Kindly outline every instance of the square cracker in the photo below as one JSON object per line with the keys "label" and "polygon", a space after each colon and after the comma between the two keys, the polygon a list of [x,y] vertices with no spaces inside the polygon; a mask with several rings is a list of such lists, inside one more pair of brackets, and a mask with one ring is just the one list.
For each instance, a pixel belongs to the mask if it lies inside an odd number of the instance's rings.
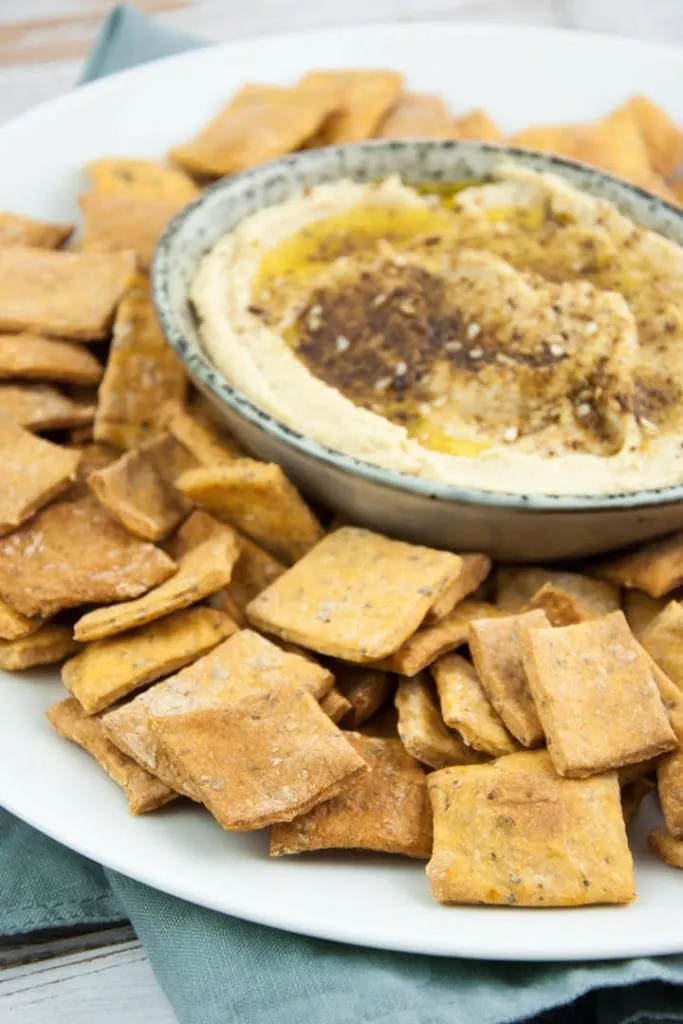
{"label": "square cracker", "polygon": [[348,701],[350,706],[347,714],[342,721],[344,728],[355,729],[376,713],[388,700],[393,688],[393,677],[386,672],[367,667],[335,662],[331,666],[335,679],[335,685]]}
{"label": "square cracker", "polygon": [[547,738],[548,748],[558,773],[570,777],[583,777],[654,757],[671,749],[676,742],[647,657],[631,633],[622,612],[618,611],[596,620],[567,627],[526,630],[521,636],[521,650],[530,688]]}
{"label": "square cracker", "polygon": [[111,194],[94,192],[80,195],[79,202],[83,216],[83,232],[80,251],[101,253],[134,252],[138,268],[145,271],[149,269],[159,237],[167,225],[185,204],[184,199],[140,197],[124,193]]}
{"label": "square cracker", "polygon": [[46,381],[57,381],[81,384],[97,384],[101,378],[104,369],[98,359],[83,345],[27,333],[15,335],[0,334],[0,380],[16,379]]}
{"label": "square cracker", "polygon": [[432,605],[425,618],[425,624],[437,622],[447,615],[469,595],[473,593],[487,578],[491,570],[492,563],[489,556],[479,553],[471,553],[458,555],[461,560],[460,573],[448,590]]}
{"label": "square cracker", "polygon": [[179,478],[176,485],[188,497],[243,532],[287,563],[295,562],[313,547],[323,536],[323,529],[297,490],[290,482],[278,465],[262,463],[248,458],[237,458],[226,464],[190,470]]}
{"label": "square cracker", "polygon": [[37,383],[0,383],[0,408],[2,416],[26,428],[37,432],[64,429],[92,423],[95,415],[95,409],[93,405],[75,401],[49,384]]}
{"label": "square cracker", "polygon": [[[683,839],[683,751],[680,746],[673,752],[659,759],[657,766],[657,786],[660,803],[667,831],[677,839]],[[679,735],[678,739],[680,745],[683,735]]]}
{"label": "square cracker", "polygon": [[0,246],[19,246],[35,247],[47,249],[56,249],[65,243],[72,233],[73,226],[68,224],[45,222],[7,212],[0,212]]}
{"label": "square cracker", "polygon": [[248,618],[258,627],[316,651],[353,662],[369,662],[386,657],[398,648],[416,629],[429,609],[451,584],[458,574],[460,563],[455,555],[390,539],[367,530],[354,527],[342,527],[325,537],[317,546],[252,602],[247,609]]}
{"label": "square cracker", "polygon": [[431,94],[406,92],[401,94],[379,123],[374,133],[375,138],[454,138],[453,117],[441,97]]}
{"label": "square cracker", "polygon": [[192,550],[179,561],[177,571],[173,576],[138,599],[87,612],[75,623],[74,634],[77,639],[88,642],[102,639],[148,623],[196,603],[222,587],[229,581],[239,550],[233,535],[221,534],[208,540]]}
{"label": "square cracker", "polygon": [[428,788],[434,815],[434,851],[426,870],[434,898],[444,903],[511,905],[539,907],[631,902],[636,897],[633,864],[626,837],[616,772],[585,780],[568,780],[557,776],[547,751],[526,751],[504,757],[486,766],[447,768],[428,777]]}
{"label": "square cracker", "polygon": [[416,677],[399,679],[395,700],[395,706],[398,713],[398,734],[405,748],[412,757],[431,768],[437,769],[456,764],[476,764],[488,758],[464,743],[458,735],[446,727],[434,697],[426,674],[422,673]]}
{"label": "square cracker", "polygon": [[518,745],[506,728],[490,701],[472,664],[458,654],[448,654],[438,659],[431,667],[431,673],[436,685],[444,724],[458,732],[469,746],[495,757],[516,752]]}
{"label": "square cracker", "polygon": [[452,124],[452,138],[491,141],[495,142],[503,140],[503,135],[498,126],[491,118],[486,111],[480,108],[476,108],[463,115],[456,117]]}
{"label": "square cracker", "polygon": [[161,199],[178,201],[185,205],[199,194],[199,188],[188,176],[181,171],[158,162],[134,158],[109,157],[96,160],[87,164],[84,169],[90,181],[93,192],[104,195],[120,195],[145,199]]}
{"label": "square cracker", "polygon": [[14,640],[21,639],[35,633],[42,623],[42,619],[35,617],[29,617],[22,615],[5,602],[0,600],[0,640]]}
{"label": "square cracker", "polygon": [[623,591],[622,600],[622,608],[630,628],[634,635],[640,639],[647,628],[666,606],[669,602],[667,597],[657,598],[652,598],[643,591],[632,589]]}
{"label": "square cracker", "polygon": [[307,692],[319,700],[333,686],[333,676],[329,671],[316,663],[287,652],[250,630],[242,630],[220,644],[211,652],[176,674],[153,686],[127,703],[104,714],[102,721],[111,740],[142,765],[157,774],[164,768],[159,763],[156,740],[149,727],[150,716],[174,715],[203,709],[226,707],[250,694],[267,693],[289,688]]}
{"label": "square cracker", "polygon": [[589,569],[593,574],[628,589],[633,588],[645,591],[651,597],[658,598],[672,591],[683,583],[683,531],[679,531],[664,538],[652,541],[631,551],[613,556],[593,564]]}
{"label": "square cracker", "polygon": [[134,256],[130,253],[102,254],[93,253],[57,252],[22,246],[0,247],[0,330],[15,331],[33,331],[80,340],[96,340],[107,336],[116,306],[129,283],[134,267]]}
{"label": "square cracker", "polygon": [[329,89],[339,97],[338,107],[324,122],[316,141],[324,145],[367,140],[372,138],[380,122],[397,100],[403,83],[403,76],[393,71],[379,70],[360,70],[338,71],[311,71],[301,81],[301,88],[317,91]]}
{"label": "square cracker", "polygon": [[424,625],[408,638],[402,646],[390,656],[377,663],[377,667],[409,676],[415,675],[429,666],[440,656],[466,644],[468,640],[470,622],[477,619],[495,618],[502,617],[504,613],[488,602],[469,600],[464,600],[456,606],[454,610],[435,623]]}
{"label": "square cracker", "polygon": [[80,454],[36,437],[19,426],[4,419],[0,419],[0,472],[2,479],[2,486],[0,490],[0,536],[14,529],[31,516],[66,487],[75,476]]}
{"label": "square cracker", "polygon": [[317,131],[328,116],[338,105],[340,89],[328,83],[304,82],[291,88],[247,83],[231,100],[194,138],[170,151],[170,160],[191,174],[206,177],[220,177],[281,156],[298,148]]}
{"label": "square cracker", "polygon": [[666,829],[662,828],[653,831],[648,834],[648,846],[652,853],[667,865],[679,868],[683,868],[683,840],[677,839],[669,834]]}
{"label": "square cracker", "polygon": [[65,498],[48,506],[10,535],[0,540],[0,597],[23,615],[48,617],[61,609],[88,603],[105,603],[137,597],[175,572],[175,563],[158,548],[132,537],[102,509],[93,497],[79,495],[72,499]]}
{"label": "square cracker", "polygon": [[670,601],[642,632],[639,638],[644,648],[655,662],[674,684],[683,690],[683,608],[679,601]]}
{"label": "square cracker", "polygon": [[[620,608],[620,593],[617,585],[578,573],[532,566],[502,566],[496,570],[496,604],[505,611],[511,613],[529,610],[530,603],[537,599],[544,587],[548,587],[544,595],[561,597],[581,615],[581,621],[606,614]],[[539,606],[544,602],[542,594]]]}
{"label": "square cracker", "polygon": [[152,541],[160,540],[172,531],[190,511],[190,505],[163,476],[158,473],[153,461],[147,457],[142,449],[135,449],[128,452],[112,464],[92,473],[88,479],[90,488],[107,511],[135,536]]}
{"label": "square cracker", "polygon": [[634,119],[644,139],[651,165],[656,172],[667,178],[683,165],[683,132],[677,123],[660,107],[645,96],[638,95],[632,97],[621,109],[627,110]]}
{"label": "square cracker", "polygon": [[0,641],[0,669],[14,671],[36,666],[57,663],[80,649],[80,644],[74,640],[69,626],[59,624],[47,623],[23,637],[7,641]]}
{"label": "square cracker", "polygon": [[85,714],[75,698],[68,698],[49,708],[46,713],[48,720],[57,733],[79,746],[94,758],[123,791],[128,801],[130,813],[136,815],[152,811],[176,798],[178,794],[164,783],[145,770],[108,740],[99,720]]}
{"label": "square cracker", "polygon": [[333,686],[327,694],[321,699],[320,704],[322,709],[335,724],[339,723],[352,709],[350,703],[338,689]]}
{"label": "square cracker", "polygon": [[168,771],[177,782],[179,790],[205,805],[224,829],[241,831],[256,829],[306,813],[322,801],[328,800],[368,769],[364,761],[310,694],[289,690],[248,695],[226,707],[150,719],[150,725]]}
{"label": "square cracker", "polygon": [[190,451],[198,463],[205,466],[212,466],[228,463],[245,454],[244,450],[237,441],[217,424],[208,410],[196,399],[189,408],[178,408],[168,420],[168,431]]}
{"label": "square cracker", "polygon": [[182,366],[160,329],[150,295],[149,283],[138,277],[119,305],[114,326],[113,340],[104,376],[99,391],[99,401],[95,419],[94,436],[97,441],[109,443],[120,449],[130,449],[163,433],[164,418],[185,398],[186,378]]}
{"label": "square cracker", "polygon": [[539,746],[543,742],[544,734],[529,687],[521,650],[520,639],[523,631],[541,628],[549,626],[548,619],[542,611],[536,610],[513,616],[473,621],[469,628],[469,643],[475,667],[483,687],[493,706],[512,735],[525,747]]}
{"label": "square cracker", "polygon": [[198,607],[178,611],[158,621],[128,632],[91,643],[62,666],[62,682],[76,698],[87,714],[93,714],[100,711],[145,685],[177,671],[190,662],[205,654],[237,630],[237,626],[228,616],[212,608]]}
{"label": "square cracker", "polygon": [[365,736],[359,733],[347,732],[345,738],[367,764],[370,771],[361,775],[330,800],[318,805],[306,814],[289,822],[274,825],[271,832],[270,856],[278,856],[324,849],[361,849],[420,858],[429,857],[432,849],[432,819],[425,775],[419,764],[406,752],[399,740]]}

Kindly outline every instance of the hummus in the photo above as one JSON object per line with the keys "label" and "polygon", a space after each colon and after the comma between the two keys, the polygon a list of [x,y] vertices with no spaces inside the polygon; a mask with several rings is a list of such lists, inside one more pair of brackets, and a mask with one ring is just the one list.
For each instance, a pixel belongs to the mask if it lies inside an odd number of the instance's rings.
{"label": "hummus", "polygon": [[500,492],[586,495],[629,492],[683,483],[683,248],[635,224],[609,202],[584,194],[557,177],[504,165],[493,182],[466,187],[445,200],[392,179],[371,185],[343,181],[314,188],[248,217],[205,256],[191,289],[205,351],[225,377],[263,410],[328,447],[384,467],[436,481]]}

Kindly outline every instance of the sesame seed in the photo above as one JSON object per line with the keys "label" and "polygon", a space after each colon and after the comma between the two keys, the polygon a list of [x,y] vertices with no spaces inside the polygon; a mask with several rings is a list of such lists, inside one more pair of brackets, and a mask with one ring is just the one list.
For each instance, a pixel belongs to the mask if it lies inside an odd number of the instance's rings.
{"label": "sesame seed", "polygon": [[458,341],[448,341],[444,347],[446,351],[458,351],[462,349],[462,343]]}
{"label": "sesame seed", "polygon": [[427,403],[420,403],[419,408],[419,412],[421,416],[425,417],[429,415],[431,411],[431,406]]}
{"label": "sesame seed", "polygon": [[406,257],[399,253],[396,253],[392,258],[392,263],[396,266],[402,267],[406,265],[407,263]]}
{"label": "sesame seed", "polygon": [[407,371],[407,364],[405,361],[401,361],[396,364],[394,370],[394,374],[397,378],[405,375]]}
{"label": "sesame seed", "polygon": [[469,355],[472,360],[477,360],[483,357],[484,353],[483,349],[479,347],[475,347],[470,350]]}
{"label": "sesame seed", "polygon": [[589,336],[591,336],[597,333],[598,328],[596,323],[590,322],[586,325],[586,329],[585,333]]}
{"label": "sesame seed", "polygon": [[387,300],[387,295],[383,293],[380,293],[373,299],[371,305],[376,308],[384,304]]}
{"label": "sesame seed", "polygon": [[565,353],[565,348],[560,344],[554,342],[550,344],[549,349],[550,353],[553,357],[558,358],[562,357]]}
{"label": "sesame seed", "polygon": [[647,418],[640,418],[640,424],[644,431],[649,435],[654,436],[658,434],[659,430],[657,426],[654,422]]}
{"label": "sesame seed", "polygon": [[518,439],[519,432],[517,426],[511,426],[505,430],[503,436],[503,440],[509,443],[513,442]]}
{"label": "sesame seed", "polygon": [[384,377],[376,380],[374,384],[374,390],[384,390],[390,386],[391,382],[391,377]]}
{"label": "sesame seed", "polygon": [[473,340],[477,338],[481,332],[481,327],[477,322],[473,322],[468,325],[466,332],[466,336],[468,340]]}
{"label": "sesame seed", "polygon": [[433,400],[432,404],[433,408],[442,408],[446,404],[447,400],[446,396],[441,396]]}
{"label": "sesame seed", "polygon": [[586,418],[591,414],[592,410],[592,406],[586,402],[582,402],[577,406],[576,411],[576,415],[580,418]]}
{"label": "sesame seed", "polygon": [[335,345],[336,351],[340,353],[347,351],[350,345],[350,341],[345,337],[340,335],[336,338]]}

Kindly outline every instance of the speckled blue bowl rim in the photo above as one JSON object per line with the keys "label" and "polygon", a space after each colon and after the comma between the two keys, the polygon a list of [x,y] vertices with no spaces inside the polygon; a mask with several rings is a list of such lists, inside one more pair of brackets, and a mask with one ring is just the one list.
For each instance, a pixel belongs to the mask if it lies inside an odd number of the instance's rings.
{"label": "speckled blue bowl rim", "polygon": [[[428,480],[409,474],[387,469],[330,448],[293,429],[258,407],[238,389],[228,383],[206,356],[198,342],[187,336],[168,291],[169,275],[177,237],[182,228],[200,212],[208,197],[271,169],[294,167],[314,161],[319,148],[292,154],[219,180],[207,188],[168,224],[158,242],[150,271],[153,299],[161,327],[168,341],[191,375],[244,419],[297,451],[342,471],[390,489],[406,491],[431,500],[484,506],[560,512],[612,510],[618,508],[636,509],[683,502],[683,485],[607,495],[572,495],[522,494],[474,489]],[[580,162],[504,144],[464,140],[433,140],[434,149],[441,150],[458,149],[497,154],[503,159],[512,158],[522,165],[544,170],[556,169],[561,176],[564,169],[579,170],[590,178],[612,184],[618,194],[641,197],[651,206],[666,209],[683,226],[683,210],[636,186]],[[405,147],[430,145],[427,139],[405,139],[395,141],[373,140],[325,148],[341,153],[349,149],[362,150],[385,146],[397,151]]]}

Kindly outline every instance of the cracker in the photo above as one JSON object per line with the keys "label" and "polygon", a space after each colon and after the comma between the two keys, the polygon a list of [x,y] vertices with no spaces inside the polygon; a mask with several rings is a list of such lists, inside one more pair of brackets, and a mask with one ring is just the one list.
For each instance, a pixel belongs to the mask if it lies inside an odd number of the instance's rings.
{"label": "cracker", "polygon": [[138,269],[149,270],[158,240],[166,226],[185,204],[183,199],[140,197],[124,193],[112,194],[95,192],[82,195],[78,199],[83,216],[83,231],[80,251],[101,253],[134,252]]}
{"label": "cracker", "polygon": [[659,598],[683,584],[683,530],[661,539],[650,542],[631,551],[594,563],[591,567],[591,572],[597,576],[629,589],[634,588],[645,591],[652,598]]}
{"label": "cracker", "polygon": [[77,655],[62,666],[62,681],[88,714],[99,712],[143,686],[164,676],[174,673],[193,660],[205,654],[237,630],[237,626],[228,616],[212,608],[198,607],[178,611],[157,622],[89,644]]}
{"label": "cracker", "polygon": [[222,587],[229,581],[239,550],[233,537],[228,534],[222,534],[206,541],[191,551],[179,561],[177,572],[170,578],[138,599],[95,610],[85,614],[74,624],[74,636],[85,643],[102,639],[146,624],[194,604]]}
{"label": "cracker", "polygon": [[425,618],[425,625],[439,621],[451,612],[458,604],[475,591],[487,578],[491,570],[492,563],[489,556],[479,553],[472,553],[459,555],[461,562],[460,573],[449,589],[435,602],[428,612]]}
{"label": "cracker", "polygon": [[400,678],[395,698],[395,704],[398,715],[397,729],[400,739],[410,755],[431,768],[437,769],[456,764],[474,764],[486,759],[482,754],[468,746],[457,734],[448,729],[444,723],[425,673],[411,678]]}
{"label": "cracker", "polygon": [[16,379],[93,384],[99,381],[103,372],[103,367],[94,355],[81,345],[31,334],[0,335],[0,380]]}
{"label": "cracker", "polygon": [[651,758],[672,749],[676,742],[648,660],[632,635],[621,610],[598,619],[568,627],[526,630],[521,637],[521,649],[528,680],[547,739],[549,751],[558,772],[567,777],[583,777]]}
{"label": "cracker", "polygon": [[652,831],[648,835],[648,847],[653,854],[666,864],[673,867],[683,868],[683,840],[677,839],[671,836],[664,828]]}
{"label": "cracker", "polygon": [[309,138],[313,136],[338,103],[339,89],[304,81],[300,85],[290,88],[266,85],[246,84],[233,98],[192,140],[174,148],[169,153],[170,160],[195,176],[220,177],[281,156],[298,148]]}
{"label": "cracker", "polygon": [[334,687],[320,700],[320,705],[322,709],[334,723],[338,723],[352,710],[352,706],[345,696],[335,687]]}
{"label": "cracker", "polygon": [[154,541],[162,538],[171,532],[189,512],[190,507],[187,501],[158,473],[152,460],[146,457],[141,448],[128,452],[112,464],[91,474],[88,483],[101,504],[132,534],[143,539]]}
{"label": "cracker", "polygon": [[45,222],[7,212],[0,212],[0,247],[7,246],[18,246],[35,247],[47,249],[56,249],[65,243],[72,234],[73,226],[68,224]]}
{"label": "cracker", "polygon": [[[77,445],[69,449],[81,457],[77,467],[76,476],[79,485],[85,485],[91,473],[115,462],[118,457],[118,451],[106,445],[95,443],[86,443],[81,445]],[[82,493],[88,493],[84,489]]]}
{"label": "cracker", "polygon": [[158,324],[147,283],[139,277],[119,306],[114,327],[113,340],[106,369],[100,388],[94,431],[95,439],[125,450],[135,447],[162,434],[165,413],[184,400],[186,388],[186,377],[181,364],[165,338]]}
{"label": "cracker", "polygon": [[451,137],[459,139],[468,139],[490,141],[496,142],[503,140],[503,135],[496,123],[492,120],[486,111],[480,108],[475,108],[467,113],[455,118],[453,122],[453,133]]}
{"label": "cracker", "polygon": [[680,128],[663,109],[645,96],[633,96],[621,109],[627,110],[634,119],[644,139],[651,165],[656,172],[667,177],[677,170],[683,162],[683,133]]}
{"label": "cracker", "polygon": [[[660,803],[667,831],[677,839],[683,839],[683,752],[680,747],[659,759],[657,767],[657,786]],[[679,744],[683,737],[679,735]]]}
{"label": "cracker", "polygon": [[400,739],[398,731],[398,713],[392,701],[392,704],[383,708],[360,726],[357,731],[364,735],[395,739]]}
{"label": "cracker", "polygon": [[324,121],[317,141],[324,145],[360,141],[373,137],[381,121],[398,99],[403,83],[403,76],[393,71],[379,70],[352,70],[348,71],[316,71],[308,73],[301,81],[301,88],[317,91],[329,89],[340,98],[333,106],[339,107]]}
{"label": "cracker", "polygon": [[324,537],[317,546],[252,602],[247,609],[248,619],[257,626],[315,651],[353,662],[371,662],[385,657],[394,651],[413,633],[431,606],[451,584],[459,571],[459,559],[452,554],[393,540],[361,528],[343,527]]}
{"label": "cracker", "polygon": [[683,608],[678,601],[670,601],[640,635],[640,640],[644,648],[656,663],[675,685],[683,689]]}
{"label": "cracker", "polygon": [[[659,692],[660,697],[665,708],[674,733],[678,736],[683,736],[683,692],[654,661],[647,651],[639,645],[641,651],[646,658]],[[620,771],[629,771],[627,767]]]}
{"label": "cracker", "polygon": [[177,201],[184,205],[199,194],[199,187],[185,174],[179,170],[154,161],[132,158],[109,157],[92,161],[85,166],[85,172],[90,180],[92,191],[99,194],[110,196],[119,195],[138,198]]}
{"label": "cracker", "polygon": [[336,662],[332,666],[336,686],[348,701],[350,706],[341,724],[346,728],[355,729],[376,713],[388,700],[393,687],[392,677],[384,671]]}
{"label": "cracker", "polygon": [[472,664],[458,654],[448,654],[438,659],[430,668],[436,685],[444,724],[458,732],[469,746],[495,757],[515,752],[519,746],[507,730],[491,703]]}
{"label": "cracker", "polygon": [[655,784],[651,778],[643,777],[632,781],[621,787],[621,796],[622,812],[626,826],[629,827],[637,815],[643,802],[655,789]]}
{"label": "cracker", "polygon": [[369,771],[352,782],[336,796],[290,822],[275,824],[271,832],[270,856],[280,856],[324,849],[360,849],[419,858],[429,858],[432,847],[432,830],[431,811],[425,775],[418,763],[406,752],[399,740],[363,736],[359,733],[348,732],[344,736],[368,766]]}
{"label": "cracker", "polygon": [[24,522],[67,486],[75,476],[79,461],[79,454],[36,437],[19,426],[4,419],[0,419],[0,474],[2,481],[0,492],[0,537]]}
{"label": "cracker", "polygon": [[374,138],[454,138],[453,119],[447,106],[441,98],[431,94],[406,92],[400,95],[395,103],[382,119],[374,132]]}
{"label": "cracker", "polygon": [[68,698],[49,708],[46,713],[48,720],[57,733],[76,744],[93,757],[123,791],[128,801],[130,813],[136,815],[152,811],[178,797],[176,792],[137,764],[107,739],[100,721],[85,714],[75,698]]}
{"label": "cracker", "polygon": [[0,247],[0,331],[32,331],[79,340],[96,340],[107,336],[116,306],[129,283],[134,267],[134,256],[129,253],[106,254],[71,252],[56,252],[21,246]]}
{"label": "cracker", "polygon": [[95,406],[73,400],[49,384],[29,383],[12,384],[0,383],[0,408],[3,416],[21,426],[37,432],[71,428],[92,423],[95,415]]}
{"label": "cracker", "polygon": [[22,615],[5,602],[0,600],[0,640],[14,640],[21,639],[35,633],[42,623],[42,619],[35,617],[29,617]]}
{"label": "cracker", "polygon": [[619,608],[620,604],[619,586],[580,573],[530,566],[506,566],[496,569],[496,603],[503,611],[514,613],[526,610],[544,587],[549,586],[545,593],[547,597],[558,598],[582,616],[581,621],[601,616]]}
{"label": "cracker", "polygon": [[530,690],[521,651],[520,638],[524,631],[547,627],[549,624],[544,612],[537,610],[516,615],[493,619],[472,621],[469,628],[469,643],[475,667],[483,687],[496,711],[511,734],[524,746],[531,747],[540,745],[544,740],[544,734]]}
{"label": "cracker", "polygon": [[440,656],[468,643],[469,623],[476,619],[501,617],[503,613],[490,603],[472,600],[465,600],[437,623],[421,627],[392,655],[377,664],[386,671],[394,671],[407,676],[412,676],[428,667]]}
{"label": "cracker", "polygon": [[630,628],[636,637],[640,638],[646,629],[666,606],[668,602],[667,597],[657,598],[652,598],[643,591],[633,589],[624,591],[622,597],[622,605],[624,613]]}
{"label": "cracker", "polygon": [[182,473],[197,467],[197,461],[194,457],[184,446],[168,433],[163,432],[153,439],[142,444],[139,449],[140,454],[152,464],[158,475],[171,486]]}
{"label": "cracker", "polygon": [[190,408],[179,408],[168,420],[168,431],[190,451],[199,464],[206,466],[214,466],[232,462],[236,458],[243,456],[244,451],[239,443],[217,424],[208,411],[200,404],[196,403]]}
{"label": "cracker", "polygon": [[61,661],[79,649],[80,645],[73,638],[71,629],[66,625],[47,623],[28,635],[14,640],[0,641],[0,669],[14,671],[40,665],[54,664]]}
{"label": "cracker", "polygon": [[526,751],[504,757],[486,766],[446,768],[429,776],[427,782],[434,815],[434,851],[426,870],[434,898],[443,903],[475,903],[538,907],[630,902],[635,896],[635,879],[621,808],[619,784],[615,772],[582,781],[559,778],[546,751]]}
{"label": "cracker", "polygon": [[333,675],[319,664],[289,653],[250,630],[242,630],[220,644],[211,652],[176,674],[154,685],[127,703],[104,714],[102,720],[108,735],[117,746],[143,766],[163,778],[163,766],[159,763],[157,743],[149,727],[150,716],[174,715],[205,709],[227,707],[250,695],[275,693],[289,689],[309,693],[319,701],[333,685]]}
{"label": "cracker", "polygon": [[89,603],[107,603],[136,597],[167,578],[175,571],[175,563],[160,550],[131,536],[102,509],[93,497],[85,495],[60,500],[46,507],[12,534],[0,540],[0,597],[21,613],[28,616],[51,616],[61,609]]}
{"label": "cracker", "polygon": [[191,499],[239,529],[287,563],[295,562],[313,547],[323,536],[323,529],[297,490],[288,480],[280,467],[241,457],[225,465],[198,468],[182,475],[177,482],[179,489]]}

